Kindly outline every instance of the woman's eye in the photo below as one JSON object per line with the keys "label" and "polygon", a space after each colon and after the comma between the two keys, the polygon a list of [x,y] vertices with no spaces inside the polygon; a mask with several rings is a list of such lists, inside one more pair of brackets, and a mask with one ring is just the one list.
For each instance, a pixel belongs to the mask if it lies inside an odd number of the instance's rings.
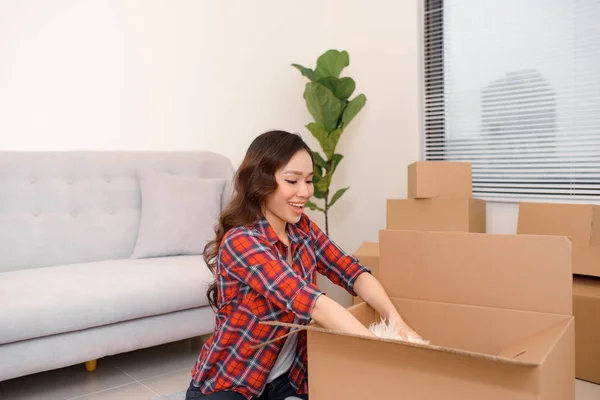
{"label": "woman's eye", "polygon": [[313,184],[313,182],[314,181],[310,180],[305,183],[309,184]]}
{"label": "woman's eye", "polygon": [[286,182],[292,184],[296,184],[297,182],[298,181],[290,180],[286,180]]}

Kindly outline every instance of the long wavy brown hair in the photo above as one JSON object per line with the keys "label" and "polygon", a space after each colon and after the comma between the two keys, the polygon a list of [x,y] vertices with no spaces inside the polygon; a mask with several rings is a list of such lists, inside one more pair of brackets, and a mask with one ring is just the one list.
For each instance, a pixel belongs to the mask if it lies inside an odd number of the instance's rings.
{"label": "long wavy brown hair", "polygon": [[[299,135],[283,131],[275,130],[260,134],[250,145],[243,161],[235,174],[232,198],[220,215],[215,230],[216,237],[205,246],[203,257],[211,272],[216,276],[218,257],[219,251],[223,237],[231,228],[255,224],[262,214],[262,209],[267,197],[276,190],[278,186],[275,177],[275,172],[287,164],[298,151],[306,150],[313,159],[312,151]],[[218,289],[216,279],[208,288],[207,295],[210,306],[214,309],[218,307]]]}

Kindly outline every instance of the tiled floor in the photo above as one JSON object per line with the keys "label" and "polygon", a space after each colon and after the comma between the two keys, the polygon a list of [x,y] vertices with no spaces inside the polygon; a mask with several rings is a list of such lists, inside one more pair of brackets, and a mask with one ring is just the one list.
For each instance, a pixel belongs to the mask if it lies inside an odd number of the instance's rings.
{"label": "tiled floor", "polygon": [[204,338],[201,337],[99,359],[96,371],[89,373],[85,371],[83,364],[0,382],[0,400],[60,400],[73,399],[96,400],[150,400],[161,395],[171,394],[186,389],[190,380],[190,372],[199,353]]}
{"label": "tiled floor", "polygon": [[[186,389],[190,379],[190,371],[200,350],[203,338],[197,338],[100,359],[97,370],[92,373],[87,373],[82,365],[75,366],[14,379],[0,383],[0,400],[65,400],[70,399],[97,400],[150,400],[161,395],[169,394]],[[600,400],[600,386],[577,380],[577,400]]]}

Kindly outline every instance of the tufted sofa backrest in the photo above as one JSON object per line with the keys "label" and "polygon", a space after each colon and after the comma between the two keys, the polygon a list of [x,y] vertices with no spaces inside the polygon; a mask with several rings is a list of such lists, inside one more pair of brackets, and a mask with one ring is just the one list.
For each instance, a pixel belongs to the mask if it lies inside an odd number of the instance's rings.
{"label": "tufted sofa backrest", "polygon": [[190,177],[221,178],[227,181],[222,200],[221,210],[228,200],[234,171],[230,160],[219,154],[208,152],[0,152],[0,272],[65,264],[124,258],[130,257],[135,245],[140,218],[141,196],[137,169],[148,169]]}

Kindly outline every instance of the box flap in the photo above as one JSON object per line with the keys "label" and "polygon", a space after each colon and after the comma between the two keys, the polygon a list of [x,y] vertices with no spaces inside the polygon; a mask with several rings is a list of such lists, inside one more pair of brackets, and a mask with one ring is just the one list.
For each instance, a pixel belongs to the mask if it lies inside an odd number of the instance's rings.
{"label": "box flap", "polygon": [[575,318],[571,318],[568,325],[545,359],[541,368],[541,399],[548,400],[576,400],[576,390],[574,378],[576,374],[575,361]]}
{"label": "box flap", "polygon": [[533,361],[541,363],[552,350],[555,345],[560,339],[571,323],[572,323],[573,317],[563,317],[568,319],[556,324],[550,328],[526,340],[508,348],[503,349],[498,355],[498,356],[525,361]]}
{"label": "box flap", "polygon": [[[523,350],[532,350],[535,345],[527,345],[512,354],[509,349],[515,346],[524,345],[528,341],[560,323],[571,320],[572,316],[565,315],[516,310],[420,300],[392,298],[392,302],[407,323],[426,340],[435,345],[494,355],[500,355],[512,358]],[[536,354],[529,351],[527,361],[541,363],[546,353],[538,354],[538,359],[531,357]],[[362,315],[351,308],[350,312],[354,315]],[[379,317],[373,321],[379,321]]]}
{"label": "box flap", "polygon": [[572,315],[572,289],[571,244],[567,238],[551,236],[484,234],[474,233],[403,231],[381,230],[380,235],[380,281],[390,296],[443,302]]}

